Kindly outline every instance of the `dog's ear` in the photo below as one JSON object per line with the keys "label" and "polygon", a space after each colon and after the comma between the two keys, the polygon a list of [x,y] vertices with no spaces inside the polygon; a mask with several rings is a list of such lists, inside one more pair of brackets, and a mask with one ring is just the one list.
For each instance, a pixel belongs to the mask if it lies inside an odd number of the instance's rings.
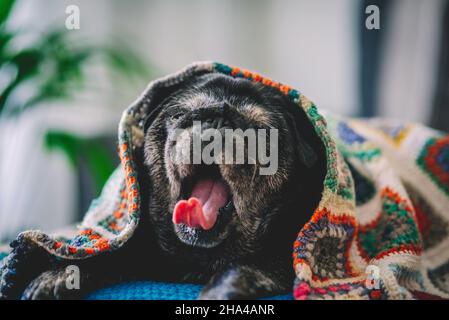
{"label": "dog's ear", "polygon": [[322,156],[323,151],[323,146],[321,141],[317,135],[313,126],[302,108],[291,101],[287,101],[287,114],[286,118],[294,137],[297,148],[297,155],[302,164],[303,164],[308,168],[312,168]]}
{"label": "dog's ear", "polygon": [[309,168],[313,167],[317,160],[318,159],[317,154],[313,149],[301,136],[297,134],[299,156],[304,165]]}

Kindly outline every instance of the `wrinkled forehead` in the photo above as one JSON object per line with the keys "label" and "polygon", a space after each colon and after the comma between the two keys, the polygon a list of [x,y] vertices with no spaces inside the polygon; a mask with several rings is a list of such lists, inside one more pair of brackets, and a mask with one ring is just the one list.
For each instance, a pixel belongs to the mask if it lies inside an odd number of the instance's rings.
{"label": "wrinkled forehead", "polygon": [[284,97],[264,86],[244,79],[236,79],[225,75],[217,74],[208,74],[197,78],[187,83],[183,87],[173,94],[168,104],[171,107],[192,110],[203,108],[217,107],[225,103],[239,111],[252,120],[263,123],[268,124],[272,122],[273,112],[278,111],[282,104],[285,103]]}

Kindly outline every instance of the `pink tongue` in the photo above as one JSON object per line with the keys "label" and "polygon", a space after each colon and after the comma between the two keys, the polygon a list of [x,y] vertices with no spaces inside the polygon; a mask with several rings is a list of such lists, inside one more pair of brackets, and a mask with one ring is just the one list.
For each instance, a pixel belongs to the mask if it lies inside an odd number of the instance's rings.
{"label": "pink tongue", "polygon": [[183,223],[191,227],[196,228],[200,227],[206,230],[212,229],[217,219],[219,209],[225,205],[229,197],[229,190],[227,186],[223,181],[210,179],[205,179],[197,182],[193,189],[191,197],[187,200],[182,200],[178,201],[174,209],[172,219],[175,224]]}

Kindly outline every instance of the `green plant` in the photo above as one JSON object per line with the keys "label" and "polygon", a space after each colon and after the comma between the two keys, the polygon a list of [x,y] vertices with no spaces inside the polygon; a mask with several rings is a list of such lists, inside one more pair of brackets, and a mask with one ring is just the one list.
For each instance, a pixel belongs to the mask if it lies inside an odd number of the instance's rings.
{"label": "green plant", "polygon": [[[83,68],[88,60],[97,57],[103,60],[110,70],[130,78],[134,76],[148,76],[148,68],[142,60],[131,50],[119,40],[115,39],[114,44],[94,45],[79,41],[72,41],[69,30],[61,29],[54,29],[45,34],[41,34],[36,41],[29,46],[18,50],[12,45],[15,39],[21,36],[20,32],[7,30],[7,22],[16,1],[12,0],[3,0],[0,9],[0,70],[9,81],[5,87],[0,89],[0,114],[7,115],[16,114],[33,107],[38,106],[41,102],[58,99],[66,99],[72,97],[73,93],[82,88],[85,84],[86,79]],[[31,84],[35,89],[35,93],[25,101],[19,101],[11,98],[16,90],[26,84]]]}
{"label": "green plant", "polygon": [[[38,107],[44,102],[70,99],[79,91],[86,86],[86,66],[88,62],[100,61],[110,70],[112,75],[118,75],[120,79],[132,80],[137,79],[146,81],[150,75],[149,69],[142,59],[125,45],[122,41],[115,39],[113,43],[99,45],[77,40],[73,41],[71,32],[62,27],[53,29],[46,33],[37,35],[37,39],[27,47],[17,49],[13,42],[25,33],[33,33],[33,31],[16,31],[8,29],[8,21],[13,11],[15,0],[2,0],[0,6],[0,118],[6,118],[19,115],[27,110]],[[46,134],[45,140],[46,146],[50,149],[58,148],[66,154],[71,163],[76,167],[80,158],[86,160],[98,192],[113,169],[113,163],[104,146],[95,138],[79,137],[70,133],[57,131],[51,131]],[[32,94],[22,97],[20,89],[25,86],[31,87]]]}

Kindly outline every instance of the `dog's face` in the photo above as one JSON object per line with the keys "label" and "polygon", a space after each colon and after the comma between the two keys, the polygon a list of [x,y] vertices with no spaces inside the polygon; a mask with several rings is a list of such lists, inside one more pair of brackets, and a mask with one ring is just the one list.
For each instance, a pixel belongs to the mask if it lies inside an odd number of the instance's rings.
{"label": "dog's face", "polygon": [[[305,180],[321,158],[320,151],[315,149],[316,137],[311,143],[299,132],[297,120],[288,108],[300,108],[291,105],[291,101],[276,90],[244,79],[236,79],[223,75],[209,74],[196,77],[171,93],[158,106],[159,112],[145,133],[144,160],[150,179],[150,192],[149,211],[159,244],[166,252],[174,254],[189,252],[190,257],[209,257],[226,254],[237,256],[255,252],[262,246],[267,235],[277,227],[286,225],[278,222],[286,209],[297,203],[295,196],[308,188]],[[236,132],[237,129],[253,131],[258,139],[256,147],[251,145],[250,138],[231,140],[231,149],[225,149],[229,142],[226,132]],[[206,153],[213,155],[213,161],[207,161],[203,158],[205,147],[215,138],[221,141],[222,150]],[[237,150],[243,151],[243,163],[236,160]],[[261,175],[261,170],[270,166],[275,169]],[[224,159],[229,150],[234,151],[234,157]],[[209,132],[208,139],[199,140],[205,132]],[[307,130],[312,131],[310,124],[305,123]],[[277,164],[267,163],[267,157]],[[259,149],[260,145],[265,145],[266,149]],[[308,218],[300,219],[303,224]],[[266,133],[259,137],[258,132]],[[198,141],[201,148],[198,154]],[[300,229],[295,225],[296,232]]]}

